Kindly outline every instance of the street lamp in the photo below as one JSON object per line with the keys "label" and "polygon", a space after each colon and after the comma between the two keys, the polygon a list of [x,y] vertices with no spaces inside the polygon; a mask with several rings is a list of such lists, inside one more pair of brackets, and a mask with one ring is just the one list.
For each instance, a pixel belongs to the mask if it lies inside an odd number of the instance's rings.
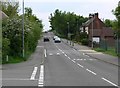
{"label": "street lamp", "polygon": [[23,10],[22,21],[22,51],[23,55],[22,53],[24,59],[25,55],[24,46],[24,0],[23,1],[23,8],[22,12]]}
{"label": "street lamp", "polygon": [[68,44],[69,34],[69,22],[67,22],[68,27],[67,36],[68,40],[67,38],[67,42]]}

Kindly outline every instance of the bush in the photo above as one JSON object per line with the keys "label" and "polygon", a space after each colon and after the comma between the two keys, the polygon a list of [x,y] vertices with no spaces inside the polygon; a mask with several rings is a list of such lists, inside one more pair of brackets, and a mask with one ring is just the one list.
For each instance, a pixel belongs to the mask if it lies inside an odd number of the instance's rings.
{"label": "bush", "polygon": [[3,57],[2,62],[3,63],[7,62],[6,61],[6,56],[10,54],[9,53],[10,47],[9,48],[10,43],[9,39],[5,38],[1,39],[3,40],[2,43],[2,59]]}
{"label": "bush", "polygon": [[81,42],[82,45],[88,45],[89,44],[89,40],[87,39],[82,39]]}

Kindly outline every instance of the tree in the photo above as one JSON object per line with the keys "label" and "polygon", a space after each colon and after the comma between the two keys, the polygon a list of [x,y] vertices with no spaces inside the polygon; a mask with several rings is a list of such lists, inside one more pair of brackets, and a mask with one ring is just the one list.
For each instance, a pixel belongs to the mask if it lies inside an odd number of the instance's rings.
{"label": "tree", "polygon": [[117,23],[117,26],[113,28],[116,28],[116,32],[119,38],[120,38],[120,2],[119,0],[118,5],[115,9],[116,10],[112,10],[113,14],[115,15],[117,20],[116,19],[115,24]]}
{"label": "tree", "polygon": [[[9,19],[3,19],[2,24],[2,32],[3,42],[1,42],[5,45],[1,47],[3,48],[3,49],[2,53],[3,51],[2,58],[4,62],[6,55],[10,54],[9,55],[9,56],[16,57],[21,57],[22,55],[22,35],[23,37],[22,32],[22,15],[18,15],[18,13],[13,13],[17,16],[10,15],[9,13]],[[24,42],[25,48],[25,58],[23,59],[24,61],[28,52],[33,52],[35,49],[37,45],[38,41],[40,38],[42,34],[43,27],[42,22],[42,20],[39,20],[33,13],[32,15],[32,10],[33,9],[29,8],[24,10],[27,10],[25,14],[24,30],[24,34],[25,38],[24,36],[25,40]],[[12,10],[3,10],[9,12]]]}
{"label": "tree", "polygon": [[108,27],[112,27],[112,21],[108,19],[106,19],[105,22],[105,26]]}
{"label": "tree", "polygon": [[[82,23],[86,21],[87,19],[82,16],[79,16],[73,13],[74,12],[70,13],[72,12],[67,12],[65,11],[63,12],[58,9],[57,8],[53,14],[51,12],[49,20],[51,26],[50,26],[53,31],[58,35],[62,37],[67,38],[68,36],[68,31],[71,35],[72,33],[72,39],[76,39],[75,36],[79,35],[79,28],[82,24]],[[69,25],[69,30],[68,28]],[[80,38],[78,40],[81,38],[77,37],[78,38]],[[70,24],[67,24],[68,23]]]}
{"label": "tree", "polygon": [[9,1],[7,2],[2,2],[2,10],[9,18],[13,17],[18,16],[18,15],[19,9],[18,11],[19,6],[19,2],[17,1],[15,2]]}

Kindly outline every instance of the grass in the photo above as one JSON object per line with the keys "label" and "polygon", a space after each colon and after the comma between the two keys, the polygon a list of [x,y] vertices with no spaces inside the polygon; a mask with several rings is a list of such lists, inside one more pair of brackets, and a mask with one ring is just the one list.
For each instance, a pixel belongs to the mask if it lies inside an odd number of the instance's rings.
{"label": "grass", "polygon": [[104,52],[102,53],[108,54],[114,56],[118,56],[115,50],[115,48],[108,48],[108,50],[106,50],[99,48],[94,48],[95,51],[100,52]]}
{"label": "grass", "polygon": [[9,58],[7,62],[3,62],[2,64],[14,64],[23,62],[27,61],[32,53],[33,52],[28,52],[25,54],[25,58],[16,56],[11,56],[7,57]]}

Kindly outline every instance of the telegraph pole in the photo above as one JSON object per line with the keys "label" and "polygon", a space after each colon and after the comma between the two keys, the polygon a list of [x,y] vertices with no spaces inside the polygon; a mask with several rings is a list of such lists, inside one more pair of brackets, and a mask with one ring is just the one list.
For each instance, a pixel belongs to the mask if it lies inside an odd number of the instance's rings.
{"label": "telegraph pole", "polygon": [[25,57],[25,53],[24,46],[24,0],[23,1],[23,7],[22,12],[23,10],[22,21],[22,49],[23,47],[22,51],[23,59]]}

